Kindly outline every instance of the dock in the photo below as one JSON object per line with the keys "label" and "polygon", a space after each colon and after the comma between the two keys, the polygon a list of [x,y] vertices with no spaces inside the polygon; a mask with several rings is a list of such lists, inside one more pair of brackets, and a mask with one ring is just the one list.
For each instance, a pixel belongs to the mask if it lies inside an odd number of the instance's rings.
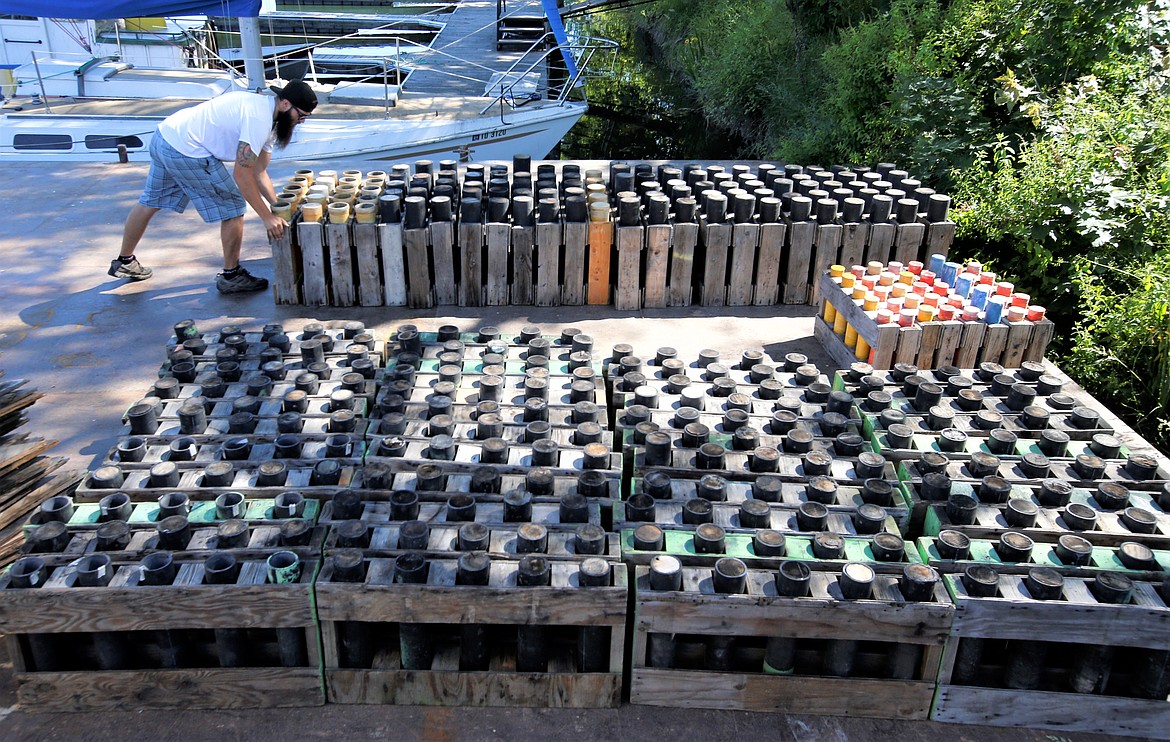
{"label": "dock", "polygon": [[[497,73],[507,70],[526,55],[521,51],[498,51],[496,41],[496,3],[491,0],[461,0],[451,14],[441,16],[445,25],[431,45],[431,52],[422,56],[423,66],[412,73],[403,87],[408,96],[413,93],[439,95],[483,95],[486,86]],[[543,16],[542,4],[528,0],[512,0],[506,11],[509,16]]]}

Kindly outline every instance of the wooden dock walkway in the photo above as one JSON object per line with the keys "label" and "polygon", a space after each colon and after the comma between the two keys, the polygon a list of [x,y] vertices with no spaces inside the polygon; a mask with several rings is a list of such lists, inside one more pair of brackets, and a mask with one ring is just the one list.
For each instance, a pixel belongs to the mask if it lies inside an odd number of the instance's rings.
{"label": "wooden dock walkway", "polygon": [[[495,74],[504,72],[524,56],[522,52],[496,51],[496,9],[494,0],[460,0],[456,10],[442,18],[446,25],[431,45],[433,52],[420,58],[420,66],[411,73],[403,87],[406,95],[423,94],[451,96],[460,95],[482,95],[487,84]],[[512,0],[507,7],[508,14],[544,16],[540,2],[533,0]]]}

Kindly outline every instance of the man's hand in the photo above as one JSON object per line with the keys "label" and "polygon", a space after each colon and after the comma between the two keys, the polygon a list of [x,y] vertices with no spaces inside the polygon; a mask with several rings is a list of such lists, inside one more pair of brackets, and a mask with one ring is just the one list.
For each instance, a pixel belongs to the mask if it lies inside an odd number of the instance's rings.
{"label": "man's hand", "polygon": [[268,237],[272,240],[282,237],[288,225],[284,219],[274,215],[268,217],[264,217],[265,224]]}

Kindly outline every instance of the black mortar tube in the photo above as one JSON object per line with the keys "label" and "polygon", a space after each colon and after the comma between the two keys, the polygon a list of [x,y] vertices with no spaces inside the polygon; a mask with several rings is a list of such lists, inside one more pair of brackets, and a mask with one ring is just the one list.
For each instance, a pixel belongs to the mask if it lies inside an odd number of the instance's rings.
{"label": "black mortar tube", "polygon": [[[611,628],[607,626],[581,626],[578,631],[578,645],[577,649],[578,671],[584,673],[608,672],[609,668],[609,653],[611,641]],[[582,560],[579,566],[578,578],[580,586],[584,588],[599,587],[608,587],[610,583],[610,566],[604,559],[593,557]]]}
{"label": "black mortar tube", "polygon": [[[547,637],[547,627],[543,625],[520,625],[517,629],[517,646],[516,669],[520,672],[547,672],[548,666]],[[529,554],[521,558],[517,566],[517,586],[522,587],[549,586],[551,573],[549,562],[545,557]]]}
{"label": "black mortar tube", "polygon": [[[372,665],[374,651],[371,631],[368,623],[357,621],[338,621],[339,650],[339,663],[340,667],[366,669]],[[338,549],[332,554],[333,581],[339,583],[363,583],[366,575],[366,568],[362,552],[357,549]]]}
{"label": "black mortar tube", "polygon": [[[401,665],[404,670],[430,670],[433,661],[434,647],[428,625],[419,623],[399,623]],[[413,552],[397,556],[395,564],[395,582],[405,584],[426,584],[429,567],[423,554]]]}

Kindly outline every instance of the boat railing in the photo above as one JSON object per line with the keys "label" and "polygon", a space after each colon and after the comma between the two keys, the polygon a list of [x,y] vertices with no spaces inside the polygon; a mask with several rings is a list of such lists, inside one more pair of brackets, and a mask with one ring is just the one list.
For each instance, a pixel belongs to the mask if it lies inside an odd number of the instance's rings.
{"label": "boat railing", "polygon": [[[558,43],[551,31],[543,36],[534,41],[527,51],[510,67],[500,75],[496,90],[489,103],[482,108],[481,114],[486,113],[495,105],[500,104],[502,116],[506,102],[514,104],[518,97],[517,92],[529,76],[543,74],[546,68],[557,68],[565,74],[557,76],[551,75],[547,88],[548,98],[559,104],[565,103],[574,90],[581,89],[585,76],[613,74],[619,42],[599,37],[583,36],[572,37],[565,45]],[[567,74],[572,67],[563,61],[571,55],[575,63],[574,74]],[[552,82],[553,77],[559,77],[559,82]]]}

